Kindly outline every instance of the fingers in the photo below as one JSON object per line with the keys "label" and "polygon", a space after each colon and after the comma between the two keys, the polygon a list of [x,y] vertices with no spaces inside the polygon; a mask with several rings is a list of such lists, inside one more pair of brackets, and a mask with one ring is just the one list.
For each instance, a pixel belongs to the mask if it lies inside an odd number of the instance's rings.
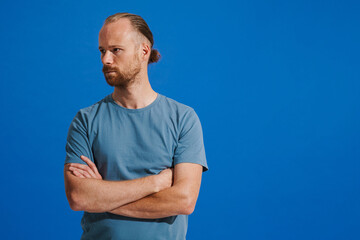
{"label": "fingers", "polygon": [[90,167],[96,176],[98,178],[102,179],[102,177],[98,171],[97,167],[96,166],[90,159],[83,155],[80,156],[83,161]]}
{"label": "fingers", "polygon": [[[86,178],[94,178],[90,173],[84,170],[79,168],[73,167],[72,168],[70,165],[69,170],[74,173],[74,175],[78,176],[79,174],[85,177]],[[76,174],[77,172],[78,174],[78,175]]]}
{"label": "fingers", "polygon": [[84,176],[77,171],[75,170],[73,170],[72,173],[76,176],[82,178],[86,178]]}
{"label": "fingers", "polygon": [[[68,169],[76,176],[83,178],[93,178],[102,180],[102,177],[98,171],[96,166],[90,159],[83,155],[82,155],[79,157],[88,165],[77,163],[73,163],[69,164],[69,168]],[[74,172],[75,170],[76,172],[76,173]]]}
{"label": "fingers", "polygon": [[[75,163],[71,163],[69,167],[69,170],[76,170],[81,173],[87,177],[90,176],[90,178],[97,178],[96,175],[89,166],[83,164]],[[84,174],[85,173],[87,174]]]}

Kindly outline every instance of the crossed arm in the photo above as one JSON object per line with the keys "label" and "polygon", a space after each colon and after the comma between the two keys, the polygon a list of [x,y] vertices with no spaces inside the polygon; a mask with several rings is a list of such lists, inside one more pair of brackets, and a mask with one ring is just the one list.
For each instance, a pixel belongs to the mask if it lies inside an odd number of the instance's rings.
{"label": "crossed arm", "polygon": [[86,157],[82,156],[82,160],[88,165],[72,163],[65,165],[64,173],[65,179],[65,187],[69,203],[73,210],[93,212],[109,212],[120,215],[139,218],[159,218],[183,214],[188,215],[192,213],[195,207],[200,188],[202,171],[202,166],[198,164],[188,163],[182,163],[175,165],[173,170],[167,169],[156,175],[125,181],[109,181],[103,180],[94,163]]}

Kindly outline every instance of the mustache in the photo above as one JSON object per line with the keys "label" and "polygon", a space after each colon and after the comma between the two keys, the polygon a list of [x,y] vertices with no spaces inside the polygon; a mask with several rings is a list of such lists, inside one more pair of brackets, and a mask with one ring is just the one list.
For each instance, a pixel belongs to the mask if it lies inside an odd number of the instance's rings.
{"label": "mustache", "polygon": [[103,73],[109,72],[110,71],[114,71],[118,72],[118,69],[116,67],[112,67],[107,65],[104,65],[102,69]]}

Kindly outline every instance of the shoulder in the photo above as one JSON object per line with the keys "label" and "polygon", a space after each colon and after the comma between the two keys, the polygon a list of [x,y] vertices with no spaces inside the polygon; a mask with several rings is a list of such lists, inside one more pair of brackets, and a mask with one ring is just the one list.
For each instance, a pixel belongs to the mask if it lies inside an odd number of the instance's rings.
{"label": "shoulder", "polygon": [[163,95],[163,102],[164,106],[163,107],[171,112],[172,118],[176,118],[174,120],[176,121],[178,126],[180,129],[185,127],[185,126],[190,124],[191,125],[195,123],[196,122],[200,122],[199,118],[194,108],[171,98],[167,97]]}
{"label": "shoulder", "polygon": [[163,95],[163,104],[173,112],[180,116],[184,116],[189,114],[196,111],[191,107],[178,101]]}
{"label": "shoulder", "polygon": [[73,121],[76,120],[81,122],[85,125],[86,125],[93,120],[100,108],[108,103],[109,101],[108,99],[110,95],[107,95],[102,99],[91,105],[87,107],[81,108],[76,114],[73,120]]}

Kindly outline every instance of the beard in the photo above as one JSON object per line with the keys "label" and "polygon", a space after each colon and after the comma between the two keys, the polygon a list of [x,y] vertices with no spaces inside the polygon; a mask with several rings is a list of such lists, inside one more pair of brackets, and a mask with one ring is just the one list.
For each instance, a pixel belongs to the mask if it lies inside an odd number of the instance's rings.
{"label": "beard", "polygon": [[[130,65],[130,66],[127,70],[121,71],[118,67],[112,66],[104,65],[102,70],[104,74],[106,80],[109,85],[115,87],[123,87],[134,81],[136,76],[140,72],[141,68],[139,61],[138,62],[136,58],[134,62],[134,63]],[[111,73],[107,73],[110,72],[111,70]]]}

